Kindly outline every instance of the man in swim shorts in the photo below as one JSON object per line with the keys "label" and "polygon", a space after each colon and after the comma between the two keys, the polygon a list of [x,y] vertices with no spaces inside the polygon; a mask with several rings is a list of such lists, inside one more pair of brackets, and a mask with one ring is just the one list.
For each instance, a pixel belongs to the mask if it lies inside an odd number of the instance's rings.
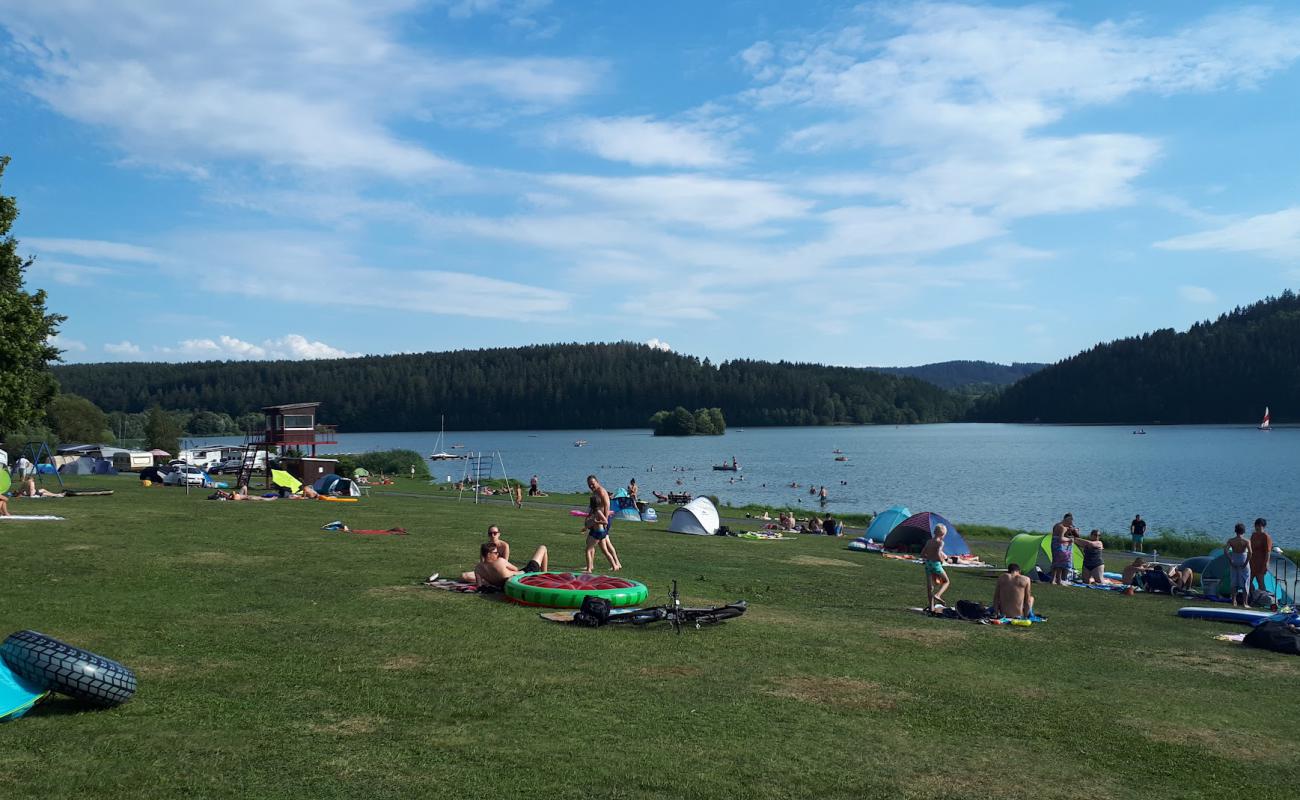
{"label": "man in swim shorts", "polygon": [[1132,542],[1132,547],[1135,552],[1143,552],[1143,540],[1147,526],[1147,523],[1142,519],[1140,515],[1136,515],[1130,525],[1130,530]]}
{"label": "man in swim shorts", "polygon": [[1250,562],[1251,586],[1261,592],[1267,592],[1265,581],[1268,572],[1273,546],[1273,541],[1266,529],[1267,521],[1263,518],[1257,518],[1254,523],[1254,530],[1250,538],[1251,557]]}
{"label": "man in swim shorts", "polygon": [[1234,536],[1224,545],[1224,551],[1229,563],[1233,607],[1239,606],[1239,597],[1241,607],[1249,607],[1251,544],[1245,537],[1245,527],[1243,523],[1237,523],[1234,528]]}
{"label": "man in swim shorts", "polygon": [[946,574],[943,566],[946,556],[943,550],[943,545],[947,530],[946,526],[942,524],[937,524],[934,529],[932,538],[926,542],[921,551],[921,556],[928,579],[929,594],[928,603],[928,608],[932,613],[936,611],[936,606],[942,606],[941,597],[950,585],[950,579]]}
{"label": "man in swim shorts", "polygon": [[1122,583],[1126,586],[1130,586],[1141,588],[1144,586],[1144,574],[1148,568],[1145,558],[1139,557],[1124,568],[1122,572]]}
{"label": "man in swim shorts", "polygon": [[1051,534],[1051,583],[1055,585],[1064,585],[1068,580],[1070,571],[1072,567],[1073,547],[1074,537],[1078,536],[1079,530],[1075,527],[1072,513],[1066,513],[1060,522],[1054,525]]}
{"label": "man in swim shorts", "polygon": [[538,547],[533,556],[525,567],[521,569],[500,557],[497,546],[490,542],[485,542],[480,547],[481,559],[473,571],[474,581],[478,586],[490,586],[501,590],[508,579],[518,574],[547,571],[548,561],[547,548],[543,545]]}
{"label": "man in swim shorts", "polygon": [[612,543],[609,539],[610,511],[610,497],[595,475],[589,475],[587,481],[588,487],[592,493],[589,512],[584,526],[587,532],[586,549],[585,553],[586,563],[585,572],[590,573],[594,571],[595,549],[599,546],[608,560],[613,571],[621,570],[621,564]]}
{"label": "man in swim shorts", "polygon": [[1012,563],[1007,566],[1006,572],[998,576],[993,605],[994,614],[999,617],[1026,618],[1031,617],[1034,600],[1032,596],[1030,579],[1022,573],[1018,564]]}

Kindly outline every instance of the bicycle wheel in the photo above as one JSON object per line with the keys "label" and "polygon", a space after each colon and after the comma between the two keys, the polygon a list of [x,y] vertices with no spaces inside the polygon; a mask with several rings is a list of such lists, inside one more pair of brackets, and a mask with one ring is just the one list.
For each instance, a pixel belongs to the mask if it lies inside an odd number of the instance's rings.
{"label": "bicycle wheel", "polygon": [[713,624],[742,616],[747,609],[747,605],[744,601],[719,607],[703,609],[681,609],[681,621],[686,624],[692,624],[698,627],[707,624]]}

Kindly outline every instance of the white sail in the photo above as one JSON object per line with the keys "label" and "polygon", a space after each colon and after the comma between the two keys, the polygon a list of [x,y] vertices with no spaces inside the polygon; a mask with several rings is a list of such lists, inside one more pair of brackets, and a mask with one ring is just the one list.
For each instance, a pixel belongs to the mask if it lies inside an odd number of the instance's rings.
{"label": "white sail", "polygon": [[1264,413],[1262,421],[1258,427],[1261,430],[1270,430],[1270,415],[1268,407],[1265,407]]}

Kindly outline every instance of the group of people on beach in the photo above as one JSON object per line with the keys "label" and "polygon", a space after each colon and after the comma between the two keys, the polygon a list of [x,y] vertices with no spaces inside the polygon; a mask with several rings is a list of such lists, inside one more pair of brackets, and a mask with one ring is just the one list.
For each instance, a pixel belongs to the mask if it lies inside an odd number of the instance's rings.
{"label": "group of people on beach", "polygon": [[[500,590],[513,575],[535,572],[546,572],[549,567],[549,553],[546,545],[539,545],[525,565],[519,568],[509,561],[510,545],[502,539],[498,525],[488,527],[488,540],[480,545],[479,561],[472,570],[461,574],[461,581]],[[595,568],[595,554],[598,549],[608,561],[612,571],[621,571],[622,565],[613,543],[610,539],[611,507],[610,495],[595,475],[588,475],[586,484],[591,492],[588,513],[584,519],[583,529],[586,533],[584,573],[592,573]],[[635,497],[635,484],[633,480],[629,494]]]}
{"label": "group of people on beach", "polygon": [[1250,607],[1252,596],[1268,595],[1267,576],[1274,546],[1271,535],[1267,531],[1267,520],[1258,517],[1254,522],[1254,529],[1249,539],[1245,537],[1245,524],[1238,521],[1234,527],[1234,535],[1226,542],[1223,550],[1229,562],[1232,602],[1234,606]]}

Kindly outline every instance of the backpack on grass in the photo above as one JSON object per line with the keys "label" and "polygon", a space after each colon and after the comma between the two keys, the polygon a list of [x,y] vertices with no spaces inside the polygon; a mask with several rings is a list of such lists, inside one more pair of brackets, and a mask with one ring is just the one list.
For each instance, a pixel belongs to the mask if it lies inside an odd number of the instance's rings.
{"label": "backpack on grass", "polygon": [[583,598],[580,610],[574,614],[573,623],[590,627],[601,627],[609,621],[612,607],[609,599],[588,595]]}

